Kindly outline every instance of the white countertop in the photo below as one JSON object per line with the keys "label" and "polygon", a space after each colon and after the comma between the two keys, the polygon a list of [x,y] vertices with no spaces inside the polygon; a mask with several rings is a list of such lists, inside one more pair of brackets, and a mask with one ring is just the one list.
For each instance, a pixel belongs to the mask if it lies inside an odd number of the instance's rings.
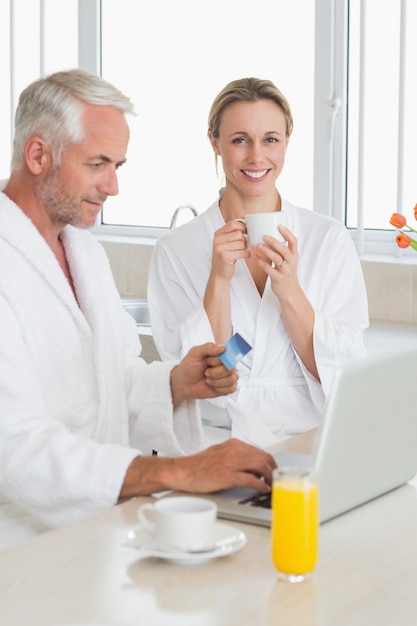
{"label": "white countertop", "polygon": [[369,327],[365,332],[365,343],[367,351],[370,356],[386,351],[410,345],[417,343],[417,325],[404,323],[372,320]]}
{"label": "white countertop", "polygon": [[[220,626],[393,626],[415,626],[417,622],[417,601],[415,575],[417,568],[417,492],[414,484],[408,484],[321,526],[319,563],[311,581],[294,585],[280,581],[271,561],[269,528],[237,523],[231,524],[246,532],[248,545],[234,554],[196,565],[180,565],[154,558],[145,558],[138,550],[126,545],[127,532],[138,526],[137,507],[150,498],[133,499],[81,522],[46,534],[0,553],[0,593],[1,623],[7,626]],[[280,445],[311,452],[314,432],[298,436],[302,446],[294,446],[294,441],[287,440]]]}

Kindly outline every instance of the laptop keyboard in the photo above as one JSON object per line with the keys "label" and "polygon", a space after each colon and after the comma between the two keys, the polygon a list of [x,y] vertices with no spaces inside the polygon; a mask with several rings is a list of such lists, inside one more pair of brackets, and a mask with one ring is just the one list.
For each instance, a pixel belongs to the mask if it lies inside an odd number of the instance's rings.
{"label": "laptop keyboard", "polygon": [[264,508],[271,509],[271,493],[265,494],[260,494],[256,494],[243,500],[239,501],[239,504],[249,504],[252,506],[260,507]]}

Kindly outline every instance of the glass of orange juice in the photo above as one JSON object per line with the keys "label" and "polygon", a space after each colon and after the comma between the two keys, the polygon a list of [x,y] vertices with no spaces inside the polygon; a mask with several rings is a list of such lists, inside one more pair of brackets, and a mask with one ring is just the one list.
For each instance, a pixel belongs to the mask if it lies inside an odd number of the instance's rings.
{"label": "glass of orange juice", "polygon": [[294,467],[284,467],[273,470],[272,497],[272,523],[271,527],[272,543],[272,559],[280,577],[292,582],[299,582],[310,577],[317,563],[318,553],[319,520],[318,505],[318,483],[316,473],[310,469]]}

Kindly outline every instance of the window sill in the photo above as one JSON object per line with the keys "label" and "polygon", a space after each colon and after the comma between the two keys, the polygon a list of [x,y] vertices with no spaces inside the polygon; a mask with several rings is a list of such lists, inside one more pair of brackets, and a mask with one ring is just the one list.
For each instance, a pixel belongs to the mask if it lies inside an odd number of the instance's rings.
{"label": "window sill", "polygon": [[133,245],[154,246],[158,238],[156,237],[144,237],[131,235],[115,234],[111,234],[107,235],[102,233],[95,232],[93,231],[92,233],[99,242],[103,243],[107,243],[124,244]]}
{"label": "window sill", "polygon": [[361,262],[380,263],[390,264],[395,265],[406,265],[417,266],[417,251],[413,255],[409,254],[401,254],[401,252],[398,254],[383,254],[369,253],[360,255]]}

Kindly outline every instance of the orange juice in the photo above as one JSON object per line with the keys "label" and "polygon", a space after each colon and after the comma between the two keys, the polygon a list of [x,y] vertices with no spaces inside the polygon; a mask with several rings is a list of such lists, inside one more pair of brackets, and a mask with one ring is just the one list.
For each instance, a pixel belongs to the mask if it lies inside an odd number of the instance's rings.
{"label": "orange juice", "polygon": [[293,468],[281,468],[274,471],[274,478],[272,488],[272,556],[274,564],[279,573],[290,579],[298,579],[302,580],[305,575],[311,573],[316,565],[318,554],[318,486],[313,474],[303,469],[297,471]]}

